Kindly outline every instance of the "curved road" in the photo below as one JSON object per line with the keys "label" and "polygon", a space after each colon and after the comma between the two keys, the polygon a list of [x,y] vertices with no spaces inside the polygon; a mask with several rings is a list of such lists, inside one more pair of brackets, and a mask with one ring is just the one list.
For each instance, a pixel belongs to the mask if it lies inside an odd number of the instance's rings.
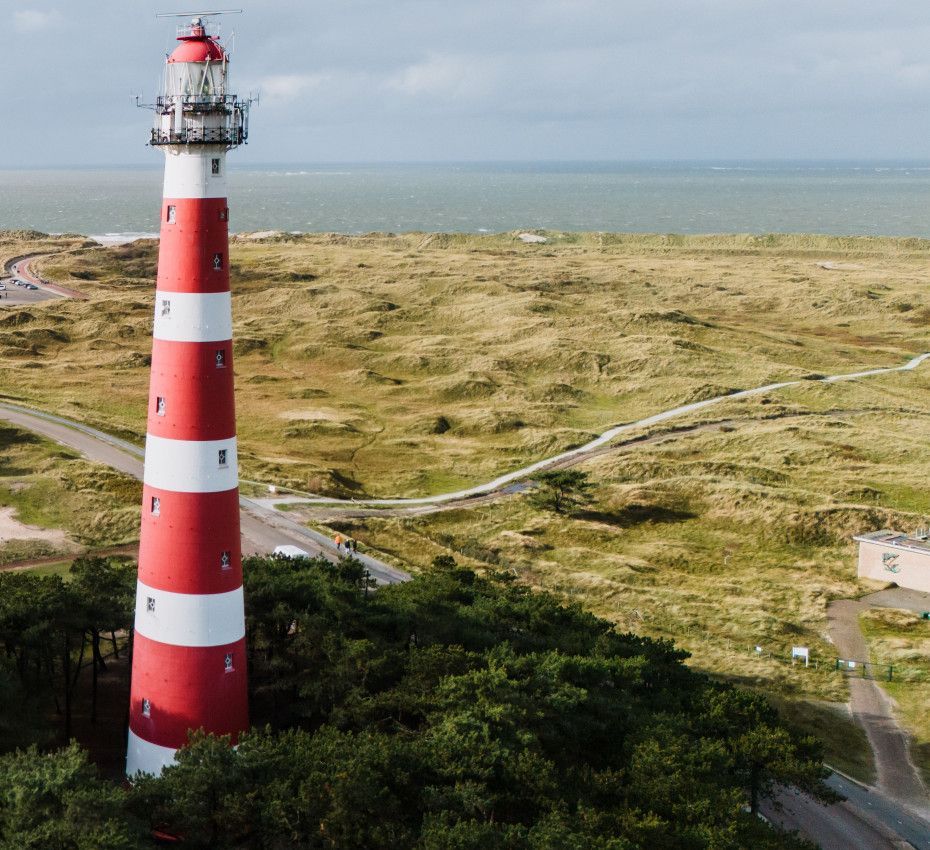
{"label": "curved road", "polygon": [[[0,403],[0,419],[53,440],[60,444],[76,450],[90,460],[104,464],[141,480],[143,472],[143,449],[129,442],[77,422],[61,417],[7,403]],[[326,537],[291,520],[279,512],[264,507],[245,497],[240,497],[243,550],[247,554],[271,552],[277,545],[288,544],[295,545],[305,550],[331,558],[338,556],[333,542]],[[380,583],[394,583],[408,579],[408,574],[370,556],[359,553],[355,557],[365,565],[374,579]]]}

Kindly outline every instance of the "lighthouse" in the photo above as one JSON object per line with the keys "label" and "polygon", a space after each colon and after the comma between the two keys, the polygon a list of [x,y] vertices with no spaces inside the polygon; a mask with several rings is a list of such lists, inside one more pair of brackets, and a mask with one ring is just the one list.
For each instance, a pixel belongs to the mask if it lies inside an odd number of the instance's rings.
{"label": "lighthouse", "polygon": [[176,750],[187,742],[190,729],[230,736],[233,744],[248,726],[247,684],[234,397],[231,303],[229,276],[226,152],[247,141],[249,103],[228,92],[229,57],[217,37],[210,35],[202,17],[178,27],[178,45],[166,60],[162,94],[157,99],[150,143],[165,152],[165,166],[149,392],[126,774],[157,774],[174,760]]}

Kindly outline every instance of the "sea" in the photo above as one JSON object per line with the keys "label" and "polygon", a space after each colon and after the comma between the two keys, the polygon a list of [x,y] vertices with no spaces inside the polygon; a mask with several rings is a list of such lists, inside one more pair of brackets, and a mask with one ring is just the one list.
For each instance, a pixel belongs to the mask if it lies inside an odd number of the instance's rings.
{"label": "sea", "polygon": [[[272,165],[236,164],[233,157],[228,173],[232,231],[338,232],[348,234],[413,231],[486,233],[527,230],[682,233],[804,233],[930,237],[930,162],[577,162]],[[33,229],[49,233],[81,233],[111,244],[156,234],[161,194],[160,162],[144,167],[0,170],[0,229]]]}

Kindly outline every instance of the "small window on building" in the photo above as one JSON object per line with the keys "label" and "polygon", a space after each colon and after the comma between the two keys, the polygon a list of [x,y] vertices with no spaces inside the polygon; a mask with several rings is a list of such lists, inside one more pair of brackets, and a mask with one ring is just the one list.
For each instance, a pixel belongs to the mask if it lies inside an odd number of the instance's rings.
{"label": "small window on building", "polygon": [[220,175],[221,171],[221,160],[218,158],[211,158],[211,173],[215,176]]}
{"label": "small window on building", "polygon": [[221,467],[227,467],[227,449],[223,449],[218,451],[218,465]]}
{"label": "small window on building", "polygon": [[166,408],[166,402],[164,397],[157,397],[156,402],[156,414],[159,416],[165,416]]}
{"label": "small window on building", "polygon": [[172,224],[176,223],[176,205],[167,205],[167,223]]}
{"label": "small window on building", "polygon": [[169,317],[171,310],[171,303],[170,299],[163,299],[161,302],[161,317]]}
{"label": "small window on building", "polygon": [[146,604],[146,611],[149,613],[155,613],[155,597],[147,597]]}
{"label": "small window on building", "polygon": [[151,703],[149,699],[143,698],[142,703],[142,715],[145,717],[151,717]]}
{"label": "small window on building", "polygon": [[234,659],[232,653],[225,654],[224,662],[225,672],[234,672]]}
{"label": "small window on building", "polygon": [[151,502],[151,512],[153,516],[160,516],[160,497],[152,497]]}
{"label": "small window on building", "polygon": [[214,253],[212,262],[213,270],[222,270],[223,266],[223,255],[220,253]]}
{"label": "small window on building", "polygon": [[219,211],[219,221],[228,221],[229,216],[229,212],[228,208],[224,208]]}
{"label": "small window on building", "polygon": [[217,349],[215,355],[215,362],[216,368],[224,368],[226,364],[226,349]]}
{"label": "small window on building", "polygon": [[224,550],[221,554],[220,561],[220,565],[222,570],[227,570],[231,569],[231,554],[229,550]]}

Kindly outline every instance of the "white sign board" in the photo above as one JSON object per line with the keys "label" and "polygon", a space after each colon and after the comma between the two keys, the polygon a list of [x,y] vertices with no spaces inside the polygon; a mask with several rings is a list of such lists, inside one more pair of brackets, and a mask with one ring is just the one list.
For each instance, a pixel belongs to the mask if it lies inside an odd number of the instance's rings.
{"label": "white sign board", "polygon": [[796,646],[792,648],[792,660],[799,659],[803,659],[805,662],[805,666],[809,665],[809,647],[800,647]]}

